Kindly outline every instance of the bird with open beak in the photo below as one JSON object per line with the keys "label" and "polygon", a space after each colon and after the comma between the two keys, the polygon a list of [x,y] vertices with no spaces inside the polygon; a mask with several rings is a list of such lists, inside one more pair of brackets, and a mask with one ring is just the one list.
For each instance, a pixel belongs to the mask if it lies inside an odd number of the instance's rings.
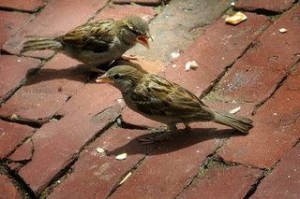
{"label": "bird with open beak", "polygon": [[138,43],[139,43],[148,48],[149,48],[148,40],[152,38],[149,32],[149,27],[147,22],[141,18],[136,16],[126,16],[119,20],[110,19],[91,22],[87,23],[76,28],[63,35],[52,38],[36,38],[25,42],[23,45],[22,53],[34,50],[44,50],[48,49],[65,54],[84,63],[92,65],[92,66],[106,64],[116,59],[121,58],[124,53]]}
{"label": "bird with open beak", "polygon": [[97,78],[95,82],[102,83],[109,83],[121,91],[124,100],[127,106],[133,110],[150,119],[167,124],[168,130],[172,132],[176,130],[176,123],[183,123],[189,129],[189,123],[203,121],[211,121],[231,127],[246,135],[252,127],[252,122],[250,119],[225,112],[211,109],[207,106],[197,97],[189,91],[177,84],[169,81],[162,77],[153,74],[145,73],[131,66],[125,65],[119,65],[110,69],[103,75]]}

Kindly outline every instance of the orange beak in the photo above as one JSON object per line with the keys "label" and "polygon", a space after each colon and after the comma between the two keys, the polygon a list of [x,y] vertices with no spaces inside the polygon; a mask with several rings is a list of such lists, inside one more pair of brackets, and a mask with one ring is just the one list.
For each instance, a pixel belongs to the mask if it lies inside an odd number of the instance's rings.
{"label": "orange beak", "polygon": [[98,83],[110,83],[110,84],[114,82],[107,76],[106,75],[106,74],[103,75],[98,77],[95,81]]}
{"label": "orange beak", "polygon": [[138,36],[136,39],[136,41],[140,43],[144,46],[149,49],[150,47],[148,41],[151,37],[152,36],[148,37],[150,36],[141,35],[143,36]]}

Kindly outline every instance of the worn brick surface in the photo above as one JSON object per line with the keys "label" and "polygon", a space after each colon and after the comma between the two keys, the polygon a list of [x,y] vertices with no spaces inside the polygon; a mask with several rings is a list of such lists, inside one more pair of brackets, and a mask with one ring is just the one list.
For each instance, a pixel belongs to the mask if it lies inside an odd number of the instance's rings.
{"label": "worn brick surface", "polygon": [[125,4],[134,3],[146,5],[160,5],[162,2],[162,0],[113,0],[113,3],[120,4]]}
{"label": "worn brick surface", "polygon": [[275,1],[269,0],[262,1],[258,0],[240,0],[236,2],[235,8],[239,10],[252,11],[268,11],[272,12],[281,13],[291,8],[294,2],[293,0],[279,0]]}
{"label": "worn brick surface", "polygon": [[107,7],[97,14],[93,20],[98,20],[110,18],[117,19],[119,19],[130,14],[139,16],[145,20],[150,21],[157,13],[153,7],[149,7],[136,5],[113,5],[113,4],[108,6]]}
{"label": "worn brick surface", "polygon": [[[79,160],[73,167],[72,172],[64,181],[63,179],[59,186],[55,188],[54,192],[50,194],[49,199],[64,198],[87,198],[85,199],[94,198],[104,198],[108,196],[111,191],[115,188],[122,179],[141,159],[145,157],[147,147],[136,141],[135,138],[143,134],[143,131],[120,129],[110,129],[103,135],[85,149],[81,155]],[[120,154],[125,152],[129,153],[126,159],[121,161],[115,159],[116,155]],[[98,153],[96,148],[101,148],[106,149],[107,155]],[[141,152],[139,153],[130,154],[131,150],[138,150]],[[114,150],[118,149],[118,151]]]}
{"label": "worn brick surface", "polygon": [[[42,125],[33,133],[33,128],[24,126],[32,131],[22,134],[7,126],[0,133],[0,158],[5,157],[0,163],[0,172],[3,167],[12,170],[18,177],[12,180],[0,173],[0,193],[14,193],[4,198],[21,197],[13,182],[21,179],[29,187],[21,191],[35,192],[35,197],[64,198],[171,198],[241,198],[254,192],[253,198],[298,198],[298,157],[299,146],[294,144],[299,142],[299,84],[300,66],[295,63],[300,60],[299,43],[300,3],[291,4],[290,0],[285,1],[265,2],[240,0],[235,8],[250,11],[244,13],[249,17],[246,21],[235,26],[227,25],[221,16],[230,5],[231,1],[217,0],[206,1],[188,0],[171,0],[164,6],[157,5],[163,1],[147,1],[148,5],[131,3],[126,0],[122,2],[103,0],[90,0],[82,2],[78,0],[46,1],[42,6],[41,1],[34,0],[23,2],[11,1],[4,2],[0,0],[0,9],[5,4],[25,6],[23,8],[7,7],[3,10],[23,10],[19,12],[0,11],[0,41],[6,42],[0,52],[18,54],[22,44],[30,36],[54,36],[62,34],[90,19],[119,18],[128,14],[136,14],[150,21],[150,31],[153,37],[149,50],[138,44],[126,53],[139,55],[131,64],[149,72],[162,75],[199,95],[217,79],[218,83],[209,94],[204,97],[205,103],[214,108],[226,111],[241,105],[240,115],[244,115],[254,120],[254,127],[247,136],[239,134],[231,128],[210,122],[203,123],[199,122],[191,124],[192,132],[183,131],[183,124],[178,125],[179,129],[169,140],[149,145],[143,145],[138,139],[156,135],[144,130],[130,129],[136,127],[128,125],[123,128],[116,126],[115,120],[121,113],[125,122],[141,126],[157,127],[162,125],[147,119],[129,110],[120,100],[121,94],[117,89],[109,85],[102,85],[94,83],[95,74],[76,61],[61,54],[56,55],[49,60],[44,60],[42,67],[37,70],[28,70],[39,66],[40,60],[20,58],[13,55],[1,55],[0,93],[3,102],[0,109],[0,116],[33,125],[40,121]],[[185,62],[196,60],[199,66],[195,71],[184,72]],[[47,58],[53,55],[52,51],[31,52],[25,55]],[[117,161],[115,156],[124,152],[128,153],[127,160]],[[225,163],[209,162],[211,156],[221,158]],[[122,185],[118,184],[130,170],[132,174]],[[102,155],[97,152],[97,147],[104,148],[108,155]],[[257,168],[275,168],[270,174]],[[255,110],[254,106],[265,98],[266,102]],[[179,58],[172,58],[171,52],[179,52]],[[37,8],[44,6],[39,12],[27,15]],[[268,17],[275,12],[285,12],[281,15]],[[279,28],[287,28],[287,33],[280,33]],[[271,98],[267,98],[276,88],[279,88]],[[0,121],[1,128],[9,122]],[[282,83],[278,84],[287,74],[288,76]],[[259,181],[263,174],[269,175]],[[14,122],[12,125],[25,127]],[[9,135],[2,132],[14,132]]]}
{"label": "worn brick surface", "polygon": [[[30,20],[34,17],[33,16],[25,13],[9,12],[0,11],[0,33],[1,31],[0,40],[0,46],[2,49],[2,45],[12,36],[16,33],[18,29],[19,29],[23,26]],[[5,1],[8,2],[10,1]],[[0,5],[1,7],[1,2]]]}
{"label": "worn brick surface", "polygon": [[17,114],[20,118],[24,118],[32,120],[44,120],[53,115],[66,101],[70,97],[77,92],[78,89],[82,87],[89,77],[88,67],[82,65],[78,62],[64,55],[56,56],[50,61],[31,78],[26,83],[20,90],[18,90],[12,98],[4,104],[0,111],[0,114],[5,117],[9,117],[13,114]]}
{"label": "worn brick surface", "polygon": [[185,190],[183,192],[178,198],[194,199],[203,198],[237,199],[244,198],[251,187],[252,184],[254,184],[261,173],[261,171],[256,169],[247,168],[240,166],[228,167],[218,165],[208,169],[208,171],[196,178],[192,184]]}
{"label": "worn brick surface", "polygon": [[21,84],[21,81],[25,79],[27,71],[32,68],[33,68],[37,67],[40,63],[40,61],[36,59],[21,57],[5,55],[1,55],[3,56],[0,56],[0,80],[1,78],[0,87],[0,102],[9,95],[11,91],[12,91]]}
{"label": "worn brick surface", "polygon": [[4,198],[11,199],[21,199],[22,197],[20,193],[18,192],[17,188],[13,185],[11,180],[6,176],[4,174],[0,174],[0,192],[1,194],[0,198],[6,199]]}
{"label": "worn brick surface", "polygon": [[[115,193],[110,197],[113,198],[174,198],[189,182],[198,171],[201,165],[204,161],[207,155],[213,152],[220,143],[220,138],[224,138],[230,135],[229,133],[223,130],[216,131],[216,129],[209,129],[208,126],[203,124],[200,128],[194,129],[192,133],[183,132],[179,131],[170,141],[159,143],[153,146],[154,148],[142,163],[137,169],[131,178],[128,179],[126,183],[117,189]],[[140,149],[136,152],[130,152],[133,153],[137,153]]]}
{"label": "worn brick surface", "polygon": [[[222,18],[219,19],[205,31],[205,33],[195,40],[184,52],[180,57],[171,64],[166,71],[166,76],[168,79],[179,83],[196,94],[199,95],[223,72],[225,68],[231,65],[247,48],[256,37],[270,24],[266,17],[249,13],[247,12],[248,20],[236,26],[227,25]],[[184,67],[187,62],[195,60],[199,65],[196,71],[191,70],[186,72]],[[176,68],[171,66],[176,63]],[[193,81],[189,80],[193,79]]]}
{"label": "worn brick surface", "polygon": [[262,168],[268,168],[272,166],[286,153],[290,150],[300,137],[299,128],[299,122],[297,119],[299,116],[300,107],[298,101],[299,97],[299,78],[300,72],[298,63],[298,70],[292,73],[285,84],[277,91],[273,98],[269,99],[263,107],[259,108],[257,113],[254,117],[254,127],[246,137],[238,137],[232,138],[226,142],[226,144],[219,150],[218,154],[227,161],[234,162],[238,162],[249,165],[253,165]]}
{"label": "worn brick surface", "polygon": [[[74,158],[74,156],[87,141],[91,139],[109,123],[115,120],[119,113],[118,106],[114,105],[115,101],[119,94],[111,91],[110,87],[106,85],[90,84],[81,89],[80,93],[75,96],[58,112],[65,116],[57,121],[54,120],[44,125],[32,136],[32,140],[34,148],[34,152],[30,162],[20,169],[19,174],[25,182],[29,184],[29,185],[35,193],[39,193],[51,180],[57,173],[71,162]],[[104,94],[102,89],[107,90]]]}
{"label": "worn brick surface", "polygon": [[40,8],[44,6],[46,3],[45,1],[41,0],[34,0],[26,1],[12,0],[6,1],[8,0],[0,0],[0,7],[3,8],[14,10],[30,11],[31,12],[36,11]]}
{"label": "worn brick surface", "polygon": [[300,194],[300,189],[299,191],[300,183],[300,146],[299,144],[293,148],[276,166],[272,173],[262,180],[253,196],[251,198],[255,199],[256,198],[288,198],[293,199],[299,198]]}
{"label": "worn brick surface", "polygon": [[[3,48],[7,51],[14,54],[19,54],[22,44],[26,40],[25,38],[29,36],[46,36],[50,37],[57,36],[63,34],[79,25],[84,24],[88,19],[92,17],[94,13],[105,6],[108,0],[89,0],[85,1],[75,0],[62,0],[58,1],[49,1],[47,5],[40,14],[17,34],[5,43]],[[41,51],[39,52],[29,52],[25,54],[41,57],[49,57],[54,53],[51,51]]]}
{"label": "worn brick surface", "polygon": [[201,28],[211,23],[225,11],[229,4],[227,1],[219,0],[203,1],[185,0],[187,1],[176,0],[172,0],[154,20],[150,23],[150,31],[154,41],[150,43],[151,48],[149,50],[139,45],[127,52],[140,55],[150,60],[160,60],[167,63],[171,58],[170,54],[175,51],[180,51],[186,47],[186,45],[190,44],[196,36],[202,32]]}
{"label": "worn brick surface", "polygon": [[[299,45],[292,45],[300,42],[300,35],[296,33],[300,32],[300,22],[299,18],[300,12],[300,7],[298,4],[296,7],[276,21],[269,29],[264,32],[253,47],[247,51],[247,52],[233,67],[221,81],[218,90],[222,96],[221,98],[225,97],[243,101],[257,103],[267,97],[276,88],[277,84],[284,76],[290,68],[299,60],[300,50]],[[278,31],[283,27],[289,31],[283,34]]]}
{"label": "worn brick surface", "polygon": [[3,158],[7,155],[18,145],[22,143],[22,141],[33,134],[34,129],[30,127],[9,122],[5,122],[1,120],[0,121],[0,159]]}

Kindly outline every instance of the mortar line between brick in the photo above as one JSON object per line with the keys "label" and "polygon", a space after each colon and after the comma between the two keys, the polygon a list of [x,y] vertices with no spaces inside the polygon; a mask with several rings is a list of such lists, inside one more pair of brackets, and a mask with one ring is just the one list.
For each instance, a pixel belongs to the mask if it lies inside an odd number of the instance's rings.
{"label": "mortar line between brick", "polygon": [[5,7],[0,6],[0,11],[11,12],[27,13],[28,14],[36,14],[40,12],[46,5],[46,4],[42,6],[37,9],[32,11],[28,10],[24,10],[15,8],[11,8]]}
{"label": "mortar line between brick", "polygon": [[[262,33],[260,33],[247,47],[243,50],[239,56],[228,65],[224,67],[224,70],[218,75],[216,79],[212,81],[210,85],[205,89],[199,97],[201,99],[206,97],[218,84],[225,75],[233,66],[240,58],[242,58],[247,51],[252,48],[255,43],[257,39]],[[264,31],[268,28],[271,24],[269,24]]]}
{"label": "mortar line between brick", "polygon": [[250,188],[243,198],[244,199],[248,199],[254,194],[262,180],[266,177],[265,173],[264,172],[259,176],[257,177],[256,181],[252,184]]}
{"label": "mortar line between brick", "polygon": [[112,126],[114,125],[118,116],[111,122],[110,122],[107,124],[97,133],[82,146],[80,148],[77,153],[76,153],[68,160],[66,161],[71,161],[63,168],[53,177],[52,178],[42,189],[41,191],[38,191],[38,197],[42,198],[46,198],[55,188],[59,184],[56,184],[57,181],[65,177],[69,172],[72,167],[77,161],[79,159],[80,155],[88,145],[89,145],[99,137]]}
{"label": "mortar line between brick", "polygon": [[[9,155],[10,156],[22,145],[29,140],[32,144],[33,148],[34,147],[32,139],[31,139],[34,134],[36,131],[36,129],[34,130],[32,135],[24,138],[21,142],[14,147],[14,149],[3,158],[4,160],[9,159]],[[35,153],[34,152],[33,150],[31,154]],[[16,161],[11,161],[14,162],[18,162]]]}
{"label": "mortar line between brick", "polygon": [[123,180],[126,175],[131,172],[132,173],[131,175],[135,173],[135,172],[138,168],[145,160],[146,159],[148,154],[145,154],[133,167],[126,172],[118,179],[116,184],[114,185],[113,186],[111,190],[107,195],[105,198],[105,199],[109,199],[110,197],[111,196],[116,192],[119,187],[123,186],[124,183],[120,185],[119,183]]}
{"label": "mortar line between brick", "polygon": [[[8,101],[21,87],[25,85],[26,81],[28,81],[28,79],[45,65],[46,61],[47,60],[41,60],[41,64],[40,62],[35,68],[29,69],[26,73],[25,77],[18,83],[18,85],[11,90],[7,93],[6,93],[4,97],[0,102],[0,106]],[[48,59],[48,60],[52,58],[52,57]]]}
{"label": "mortar line between brick", "polygon": [[[208,166],[211,160],[220,160],[219,158],[215,156],[217,152],[217,150],[221,148],[229,138],[225,139],[223,139],[223,143],[216,147],[214,151],[206,156],[205,160],[200,164],[200,167],[197,173],[194,175],[192,177],[189,181],[182,189],[174,198],[174,199],[178,199],[182,193],[192,185],[196,179],[200,176],[200,172],[204,170],[206,171],[208,170]],[[225,162],[222,163],[225,164]]]}
{"label": "mortar line between brick", "polygon": [[289,11],[295,7],[296,4],[297,6],[298,0],[294,0],[294,1],[292,5],[292,6],[285,10],[281,12],[279,11],[274,11],[263,8],[257,8],[252,10],[242,9],[244,8],[238,9],[234,9],[236,10],[246,12],[254,13],[259,15],[263,15],[268,17],[272,17],[275,16],[280,15],[280,16]]}
{"label": "mortar line between brick", "polygon": [[300,58],[292,65],[291,65],[287,71],[281,79],[277,82],[275,87],[271,93],[255,105],[255,106],[251,114],[254,115],[256,114],[257,110],[265,104],[268,100],[274,96],[279,88],[287,81],[289,76],[292,72],[293,70],[297,69],[298,62],[299,64],[300,62]]}
{"label": "mortar line between brick", "polygon": [[2,163],[2,160],[0,163],[0,173],[2,173],[9,177],[11,180],[12,178],[13,183],[17,188],[18,190],[25,199],[33,199],[35,198],[33,190],[29,187],[23,179],[15,172],[9,169],[9,167]]}
{"label": "mortar line between brick", "polygon": [[[282,160],[282,159],[284,156],[281,158],[269,168],[261,169],[259,169],[263,171],[263,173],[257,178],[256,182],[251,185],[251,187],[246,194],[243,199],[248,199],[253,195],[254,195],[257,189],[263,180],[267,177],[268,177],[268,175],[272,173],[272,172],[275,168]],[[300,141],[300,139],[298,139],[298,140],[294,145],[292,148],[296,146]],[[287,151],[286,155],[288,153]]]}
{"label": "mortar line between brick", "polygon": [[[250,166],[250,168],[254,168],[263,171],[261,175],[256,179],[256,182],[251,185],[251,187],[243,198],[244,199],[248,199],[253,195],[254,195],[261,182],[271,173],[282,160],[283,157],[289,152],[287,152],[284,156],[279,159],[276,163],[269,168],[263,168],[265,169]],[[300,137],[297,141],[290,150],[291,150],[295,147],[300,143]],[[241,164],[238,164],[244,166],[249,168],[249,166]]]}
{"label": "mortar line between brick", "polygon": [[112,1],[113,0],[108,0],[106,4],[107,5],[105,5],[94,13],[93,14],[90,18],[89,17],[86,23],[90,22],[92,20],[103,10],[108,7],[109,7],[109,6]]}

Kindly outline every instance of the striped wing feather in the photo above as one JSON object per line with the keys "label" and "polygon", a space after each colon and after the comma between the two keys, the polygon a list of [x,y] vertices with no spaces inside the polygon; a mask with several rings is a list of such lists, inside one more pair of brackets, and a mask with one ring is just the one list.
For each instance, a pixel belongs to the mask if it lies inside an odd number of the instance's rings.
{"label": "striped wing feather", "polygon": [[210,112],[205,108],[206,106],[193,94],[187,90],[178,85],[179,84],[172,83],[161,77],[153,75],[146,75],[142,80],[144,84],[139,84],[134,91],[132,97],[139,110],[140,111],[149,115],[157,115],[169,117],[173,117],[183,119],[202,118],[205,120],[206,117],[209,120],[212,116]]}
{"label": "striped wing feather", "polygon": [[107,50],[114,39],[114,35],[112,31],[114,30],[113,26],[114,26],[113,20],[107,20],[103,21],[98,21],[85,24],[78,27],[69,32],[62,36],[57,38],[59,40],[66,45],[67,45],[85,50],[90,50],[96,52],[102,52]]}

